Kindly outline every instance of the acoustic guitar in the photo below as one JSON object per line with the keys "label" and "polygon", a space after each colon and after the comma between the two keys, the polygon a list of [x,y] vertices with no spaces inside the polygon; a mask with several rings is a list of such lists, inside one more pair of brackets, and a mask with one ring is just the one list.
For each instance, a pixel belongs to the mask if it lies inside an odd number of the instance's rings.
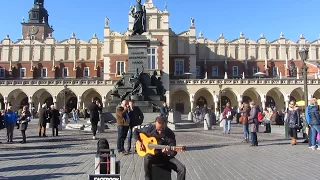
{"label": "acoustic guitar", "polygon": [[186,147],[184,146],[172,146],[162,145],[158,145],[157,139],[154,137],[148,137],[144,134],[143,133],[139,133],[139,136],[142,143],[145,147],[145,151],[140,150],[140,147],[136,141],[136,150],[138,155],[142,157],[143,157],[148,154],[155,155],[155,150],[158,149],[162,149],[166,148],[170,151],[174,151],[181,152],[185,151]]}

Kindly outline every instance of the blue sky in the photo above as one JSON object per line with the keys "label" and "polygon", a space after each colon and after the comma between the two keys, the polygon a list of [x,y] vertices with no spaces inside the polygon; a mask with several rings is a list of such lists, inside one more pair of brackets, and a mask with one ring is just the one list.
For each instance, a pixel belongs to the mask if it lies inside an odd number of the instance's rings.
{"label": "blue sky", "polygon": [[[224,35],[229,41],[239,37],[239,33],[243,31],[245,37],[255,40],[259,39],[260,32],[270,41],[279,38],[280,32],[283,32],[286,38],[297,41],[301,32],[310,42],[320,37],[320,27],[319,0],[307,0],[303,2],[296,0],[230,0],[226,1],[218,0],[199,0],[195,1],[187,0],[153,0],[154,5],[162,10],[166,2],[170,16],[170,27],[177,33],[187,30],[190,24],[190,17],[195,18],[195,25],[197,29],[197,35],[201,30],[206,38],[214,40],[218,39],[220,33],[224,33]],[[88,41],[95,32],[101,40],[103,36],[104,18],[109,16],[111,29],[120,32],[124,32],[128,26],[128,15],[130,3],[134,4],[135,0],[50,0],[45,0],[45,6],[49,13],[49,23],[53,26],[55,31],[53,35],[59,41],[70,37],[72,32],[76,33],[76,37]],[[0,21],[0,39],[4,38],[7,33],[15,41],[21,37],[21,21],[23,16],[27,19],[29,10],[33,4],[33,0],[1,0]]]}

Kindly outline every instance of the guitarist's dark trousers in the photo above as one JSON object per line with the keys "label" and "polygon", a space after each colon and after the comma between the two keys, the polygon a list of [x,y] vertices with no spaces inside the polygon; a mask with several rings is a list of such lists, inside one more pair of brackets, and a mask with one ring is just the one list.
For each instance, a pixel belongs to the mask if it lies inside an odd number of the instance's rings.
{"label": "guitarist's dark trousers", "polygon": [[177,172],[177,180],[185,180],[186,172],[186,168],[179,160],[174,157],[170,157],[164,154],[161,154],[153,156],[151,155],[146,155],[144,158],[144,164],[145,176],[145,180],[152,180],[152,164],[160,164],[167,165],[167,167]]}

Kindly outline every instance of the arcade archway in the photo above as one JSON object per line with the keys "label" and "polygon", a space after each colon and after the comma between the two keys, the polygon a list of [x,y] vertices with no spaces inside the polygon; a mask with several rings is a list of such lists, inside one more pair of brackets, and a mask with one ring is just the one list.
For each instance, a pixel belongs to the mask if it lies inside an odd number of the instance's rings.
{"label": "arcade archway", "polygon": [[28,100],[29,100],[27,95],[20,89],[16,89],[16,90],[11,91],[8,96],[8,102],[11,107],[12,105],[12,109],[15,111],[20,110],[18,109],[22,109],[22,107],[27,105],[28,107],[29,103]]}
{"label": "arcade archway", "polygon": [[299,101],[304,100],[304,94],[302,88],[299,87],[299,88],[294,89],[290,94],[290,95],[292,99],[292,100]]}
{"label": "arcade archway", "polygon": [[188,93],[183,90],[179,90],[175,92],[171,95],[170,102],[170,108],[171,106],[174,111],[177,111],[183,114],[187,114],[191,110],[190,97]]}
{"label": "arcade archway", "polygon": [[255,88],[249,88],[251,89],[247,89],[243,94],[243,102],[245,102],[249,100],[250,98],[250,102],[252,100],[258,105],[261,107],[262,107],[261,99],[260,95]]}
{"label": "arcade archway", "polygon": [[284,109],[285,107],[285,102],[283,93],[281,92],[279,88],[273,88],[269,90],[266,95],[266,107],[276,107],[278,109]]}
{"label": "arcade archway", "polygon": [[77,106],[77,98],[76,94],[70,89],[68,88],[59,92],[57,96],[57,109],[63,109],[65,106],[69,113],[74,107],[76,110]]}
{"label": "arcade archway", "polygon": [[101,95],[94,89],[93,88],[86,90],[82,95],[82,106],[83,110],[85,108],[91,103],[92,99],[98,100],[101,104],[102,103],[102,99]]}

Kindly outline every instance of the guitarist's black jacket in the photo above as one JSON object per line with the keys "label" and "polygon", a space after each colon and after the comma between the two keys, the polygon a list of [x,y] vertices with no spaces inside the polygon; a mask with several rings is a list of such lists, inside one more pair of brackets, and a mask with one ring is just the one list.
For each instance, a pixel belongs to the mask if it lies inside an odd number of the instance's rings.
{"label": "guitarist's black jacket", "polygon": [[[176,141],[174,132],[169,128],[167,126],[164,131],[161,135],[157,133],[156,128],[157,127],[153,124],[149,124],[151,125],[139,126],[135,129],[133,133],[133,137],[137,140],[140,140],[139,133],[142,133],[149,137],[154,137],[157,139],[158,143],[158,145],[165,145],[172,146],[176,146]],[[171,156],[169,157],[174,157],[177,153],[176,151],[170,151],[166,153],[165,154]],[[162,150],[156,150],[156,155],[165,155],[162,152]]]}

